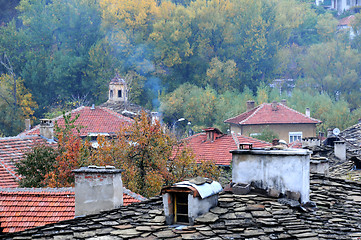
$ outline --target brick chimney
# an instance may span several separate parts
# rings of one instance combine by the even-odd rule
[[[53,120],[49,119],[41,119],[40,122],[40,135],[48,139],[53,139],[54,135],[54,127]]]
[[[215,128],[207,128],[202,130],[206,132],[206,142],[212,142],[217,139],[218,136],[223,134],[219,129]]]
[[[247,112],[251,110],[255,107],[255,102],[253,100],[249,100],[246,102],[247,106]]]
[[[121,174],[124,170],[116,169],[112,166],[101,167],[93,166],[84,167],[72,171],[75,173],[75,216],[99,213],[100,211],[113,209],[123,205],[123,188]]]

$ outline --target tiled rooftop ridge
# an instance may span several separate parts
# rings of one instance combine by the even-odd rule
[[[280,203],[279,199],[268,197],[259,193],[252,192],[247,195],[237,195],[230,193],[222,193],[219,198],[219,204],[209,212],[197,218],[195,226],[187,226],[179,227],[166,225],[161,198],[157,197],[138,203],[116,209],[44,226],[17,233],[1,236],[5,239],[59,239],[159,239],[167,238],[172,239],[313,239],[356,239],[361,237],[361,214],[359,210],[361,206],[361,185],[357,183],[334,178],[330,178],[314,174],[311,178],[311,200],[317,204],[317,209],[311,210],[288,206]]]

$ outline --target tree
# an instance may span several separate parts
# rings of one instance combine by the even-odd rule
[[[24,154],[24,158],[14,165],[17,167],[17,172],[21,177],[19,184],[20,187],[35,187],[37,188],[46,187],[44,180],[48,173],[54,170],[54,165],[56,161],[56,157],[58,156],[58,152],[54,147],[44,144],[37,144]]]
[[[105,164],[112,164],[125,170],[122,176],[124,184],[131,190],[144,196],[149,197],[159,194],[162,187],[166,185],[170,185],[174,183],[199,174],[205,176],[205,172],[201,169],[208,169],[213,171],[207,172],[207,176],[212,175],[217,178],[217,168],[211,168],[215,164],[209,163],[205,163],[199,166],[196,163],[193,155],[189,148],[185,149],[181,149],[177,152],[178,147],[176,139],[169,134],[158,122],[153,123],[144,111],[132,126],[122,126],[119,131],[117,138],[112,141],[106,141],[102,138],[98,138],[99,147],[93,154],[91,158],[94,163],[102,165]],[[175,150],[178,154],[173,154]]]

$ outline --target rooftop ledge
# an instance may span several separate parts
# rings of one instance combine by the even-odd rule
[[[76,169],[71,172],[80,173],[96,173],[111,174],[120,173],[126,171],[122,169],[117,169],[113,166],[100,166],[102,167],[96,166],[90,166],[86,167],[81,167],[80,169]]]
[[[268,149],[250,149],[252,150],[246,149],[238,149],[237,150],[233,150],[229,151],[233,154],[237,154],[242,155],[242,154],[253,155],[287,155],[291,156],[294,155],[298,155],[303,156],[308,155],[312,152],[311,151],[302,149],[286,149],[282,150],[276,149],[278,150]]]

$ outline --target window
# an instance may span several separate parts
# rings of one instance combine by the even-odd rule
[[[113,90],[110,90],[109,98],[112,99],[113,97]]]
[[[118,98],[122,98],[122,90],[118,90]]]
[[[176,193],[174,196],[174,218],[174,222],[177,223],[181,222],[184,223],[189,223],[188,214],[188,193]]]
[[[301,140],[302,138],[302,132],[289,132],[289,143],[293,142],[297,140]]]
[[[346,2],[346,6],[347,4],[349,7],[350,3],[350,0],[347,0]]]
[[[255,138],[263,134],[259,133],[251,133],[250,136],[251,137]]]

